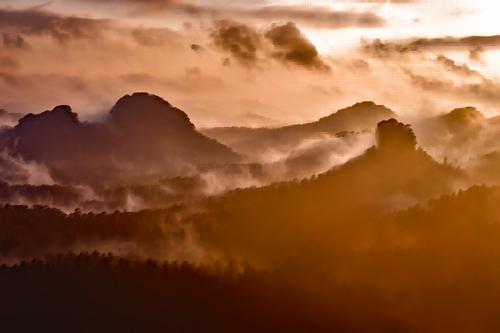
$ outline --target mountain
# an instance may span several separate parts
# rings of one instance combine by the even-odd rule
[[[59,106],[50,111],[46,111],[40,114],[30,114],[21,119],[16,126],[2,135],[2,146],[6,147],[11,155],[20,157],[26,161],[36,161],[47,165],[55,176],[72,177],[80,172],[79,176],[100,175],[107,178],[123,175],[147,174],[160,172],[167,175],[182,173],[184,169],[192,165],[209,163],[216,164],[233,163],[239,160],[239,156],[228,147],[198,132],[185,113],[171,105],[160,97],[143,93],[135,93],[123,97],[115,104],[106,118],[100,123],[81,122],[69,106]]]
[[[397,116],[393,111],[386,107],[381,105],[377,105],[373,102],[361,102],[340,110],[315,122],[286,126],[278,128],[260,128],[228,127],[205,129],[202,130],[203,133],[231,147],[240,153],[253,154],[270,149],[279,150],[298,145],[303,140],[309,138],[318,137],[324,135],[335,135],[340,132],[347,131],[361,131],[373,128],[379,121]]]
[[[419,138],[420,145],[440,160],[446,159],[456,164],[465,165],[469,160],[499,149],[500,129],[498,119],[492,118],[487,118],[479,111],[474,107],[465,107],[461,108],[457,108],[448,113],[428,118],[415,123],[415,131]]]
[[[463,171],[446,164],[438,163],[422,149],[416,147],[416,138],[410,126],[400,123],[394,119],[378,123],[376,132],[378,144],[367,150],[361,155],[320,175],[305,180],[277,183],[266,187],[233,191],[221,197],[209,199],[206,204],[205,216],[197,217],[197,224],[204,230],[215,228],[209,237],[214,237],[206,246],[215,249],[219,246],[230,253],[262,263],[267,263],[270,257],[299,256],[309,244],[318,244],[319,238],[326,241],[321,246],[328,247],[330,243],[342,242],[347,232],[355,232],[361,224],[367,231],[376,226],[366,226],[365,221],[372,217],[395,210],[400,210],[455,191],[461,186],[466,186],[468,179]]]

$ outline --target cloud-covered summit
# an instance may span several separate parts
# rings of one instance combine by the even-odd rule
[[[286,147],[290,148],[299,145],[301,141],[307,138],[312,138],[324,135],[342,135],[351,131],[359,131],[370,130],[374,128],[378,122],[397,116],[395,112],[388,108],[382,105],[378,105],[371,101],[364,101],[339,110],[314,122],[286,126],[278,128],[259,128],[255,129],[240,127],[227,127],[208,129],[203,130],[203,133],[220,141],[234,148],[237,152],[254,153],[261,152],[270,149],[282,149]]]

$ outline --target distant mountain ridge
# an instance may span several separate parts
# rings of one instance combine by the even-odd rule
[[[340,132],[349,131],[356,131],[371,130],[376,126],[378,122],[391,118],[397,117],[396,113],[390,109],[382,105],[378,105],[370,101],[365,101],[337,111],[328,116],[321,118],[317,121],[309,123],[293,125],[276,128],[256,128],[234,127],[226,127],[206,129],[200,130],[205,134],[233,148],[237,151],[243,153],[248,153],[271,147],[277,147],[285,145],[289,146],[298,144],[302,139],[323,134],[334,135]]]

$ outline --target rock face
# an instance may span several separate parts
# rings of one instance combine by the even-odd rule
[[[159,169],[178,169],[188,165],[214,163],[235,163],[240,157],[226,146],[199,133],[184,112],[174,107],[160,97],[143,93],[136,93],[122,97],[113,107],[104,122],[98,123],[81,122],[69,106],[60,106],[36,115],[30,114],[21,119],[8,136],[9,142],[4,141],[2,145],[8,148],[11,154],[18,155],[27,160],[34,160],[55,168],[88,167],[113,168],[136,170]]]
[[[383,121],[377,124],[377,128],[376,132],[378,148],[382,150],[402,150],[411,151],[415,150],[417,143],[416,137],[410,125],[399,122],[396,119],[392,118],[391,119]]]
[[[146,128],[161,131],[179,131],[194,130],[195,126],[191,123],[189,118],[186,113],[174,107],[169,103],[158,96],[145,93],[135,93],[132,95],[127,95],[118,100],[110,111],[111,121],[117,126],[125,130],[129,130],[134,131],[146,129]]]
[[[166,160],[173,162],[196,164],[237,162],[238,156],[227,147],[214,140],[210,139],[198,132],[186,113],[174,107],[160,97],[143,93],[137,93],[125,96],[119,100],[111,110],[108,122],[114,133],[120,140],[118,147],[125,149],[120,155],[131,155],[132,159],[148,160],[152,163],[157,160]]]

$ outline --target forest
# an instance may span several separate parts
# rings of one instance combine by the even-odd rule
[[[0,0],[0,333],[156,333],[500,333],[500,59],[499,0],[491,0],[75,0]]]

